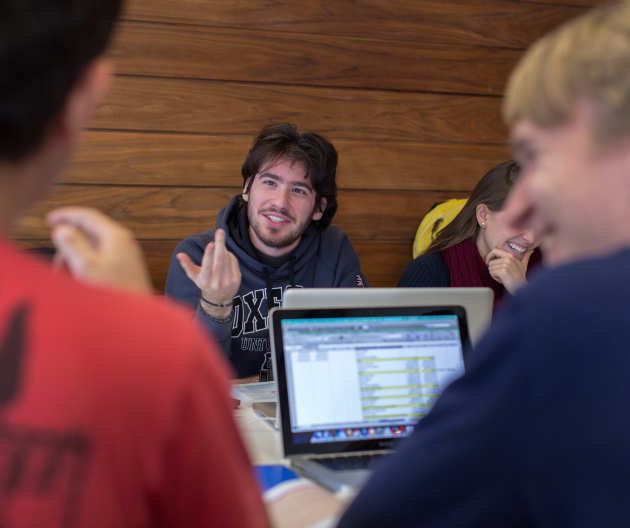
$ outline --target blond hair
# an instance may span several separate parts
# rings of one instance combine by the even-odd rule
[[[603,141],[625,136],[630,132],[630,1],[623,1],[615,4],[600,6],[562,26],[538,41],[528,50],[511,75],[507,87],[502,109],[505,121],[511,128],[517,121],[526,120],[540,127],[546,128],[566,123],[571,119],[577,103],[581,101],[592,103],[596,111],[594,136]]]

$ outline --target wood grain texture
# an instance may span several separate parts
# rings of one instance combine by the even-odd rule
[[[584,7],[595,3],[584,0],[566,0],[539,4],[516,0],[427,0],[412,2],[405,0],[324,0],[309,2],[280,2],[276,0],[251,0],[236,2],[229,0],[130,0],[125,19],[169,22],[232,28],[244,28],[278,32],[326,35],[332,38],[339,36],[364,37],[425,43],[480,45],[494,47],[524,48],[539,37],[566,20],[584,11]]]
[[[448,143],[485,143],[504,144],[508,134],[500,116],[500,99],[491,97],[385,92],[373,90],[338,89],[261,85],[173,79],[158,79],[118,77],[111,92],[91,123],[93,128],[135,131],[190,132],[209,134],[232,134],[254,136],[265,125],[271,122],[289,121],[327,136],[333,142],[341,139],[370,140],[395,140]]]
[[[366,276],[371,287],[395,287],[411,259],[412,243],[369,242],[358,241],[354,246],[360,260],[362,271]]]
[[[465,44],[450,47],[402,42],[387,42],[366,38],[331,37],[324,35],[306,35],[294,33],[278,33],[271,36],[267,31],[260,31],[199,27],[183,28],[177,25],[128,22],[122,25],[112,50],[117,72],[127,74],[254,82],[418,91],[449,92],[500,96],[509,73],[522,53],[518,50],[496,49]]]
[[[465,195],[489,168],[507,158],[507,133],[500,116],[501,95],[507,74],[524,49],[545,32],[599,2],[595,0],[422,0],[320,0],[288,3],[275,0],[130,0],[110,54],[117,62],[117,77],[105,104],[99,109],[77,157],[49,200],[38,205],[17,225],[12,235],[33,246],[50,244],[43,214],[55,206],[75,204],[98,207],[133,230],[142,242],[156,287],[162,289],[172,250],[180,239],[213,226],[218,212],[240,188],[240,168],[254,135],[269,122],[289,121],[327,136],[340,153],[338,177],[340,207],[334,222],[348,233],[361,259],[364,272],[373,286],[394,286],[411,257],[411,243],[420,218],[436,201]]]
[[[395,286],[411,258],[411,243],[384,243],[360,242],[353,245],[359,257],[362,269],[368,280],[371,287],[390,287]],[[179,240],[161,239],[163,240],[139,240],[150,272],[153,285],[157,292],[163,293],[170,262],[171,255]],[[23,248],[47,248],[54,252],[52,244],[49,239],[30,239],[17,241]]]
[[[68,183],[169,186],[238,186],[241,182],[241,167],[253,139],[248,136],[214,136],[179,134],[160,134],[88,131],[83,135],[82,144],[62,181]]]
[[[62,181],[69,183],[170,186],[237,187],[241,182],[241,167],[253,138],[246,136],[216,136],[173,134],[155,134],[89,131],[84,136],[82,146]],[[339,154],[338,188],[361,190],[428,190],[461,191],[470,190],[486,171],[509,156],[508,149],[502,146],[464,145],[449,145],[376,141],[357,141],[342,140],[333,142]]]
[[[141,239],[182,239],[189,235],[214,227],[217,214],[240,189],[236,188],[213,188],[139,187],[70,185],[60,184],[56,186],[49,200],[39,204],[23,217],[12,232],[13,237],[19,239],[40,239],[49,237],[49,230],[44,220],[45,213],[56,206],[79,205],[97,208],[126,225]],[[347,190],[338,193],[339,208],[333,222],[346,231],[352,241],[411,242],[420,219],[434,203],[448,198],[463,196],[464,193],[408,191],[355,191]]]
[[[601,4],[608,3],[608,0],[526,0],[530,4],[542,4],[547,5],[579,7],[589,8],[597,6]]]

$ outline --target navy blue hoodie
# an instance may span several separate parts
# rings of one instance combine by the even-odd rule
[[[234,306],[231,319],[226,322],[221,322],[207,316],[199,307],[200,291],[186,275],[174,255],[180,252],[188,254],[193,262],[200,266],[205,246],[214,239],[214,229],[185,238],[175,249],[172,256],[165,289],[166,295],[189,305],[196,310],[197,316],[219,341],[239,377],[251,376],[259,372],[269,346],[267,314],[270,308],[281,305],[283,292],[289,287],[350,287],[367,285],[366,281],[360,270],[359,260],[346,234],[335,226],[330,226],[322,231],[317,230],[313,224],[304,232],[298,245],[279,267],[272,267],[254,256],[247,249],[248,242],[239,244],[233,235],[242,203],[238,194],[218,215],[216,227],[226,230],[226,247],[237,257],[242,277],[241,286],[233,300]]]
[[[410,437],[401,441],[393,455],[384,458],[339,523],[339,528],[367,528],[387,526],[444,528],[455,527],[611,527],[628,526],[630,515],[630,414],[627,407],[630,400],[630,248],[614,254],[542,270],[498,311],[491,327],[469,357],[466,373],[445,389],[428,415],[422,419]]]

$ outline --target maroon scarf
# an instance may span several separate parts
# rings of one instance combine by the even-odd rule
[[[450,274],[450,286],[455,287],[490,287],[494,293],[494,310],[501,303],[506,291],[503,285],[493,279],[490,274],[487,266],[480,255],[474,239],[470,238],[442,251],[442,255]],[[533,269],[537,268],[541,260],[541,253],[537,248],[529,261],[527,272],[528,277]]]

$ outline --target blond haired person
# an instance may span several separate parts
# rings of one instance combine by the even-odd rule
[[[626,526],[630,517],[630,413],[626,412],[630,396],[630,323],[630,62],[630,4],[625,3],[597,8],[537,42],[522,60],[509,81],[503,112],[510,129],[514,156],[523,169],[505,207],[506,223],[515,229],[530,230],[540,239],[547,268],[518,292],[495,319],[493,326],[472,355],[466,373],[449,387],[414,433],[376,472],[342,519],[339,526],[459,526]]]

